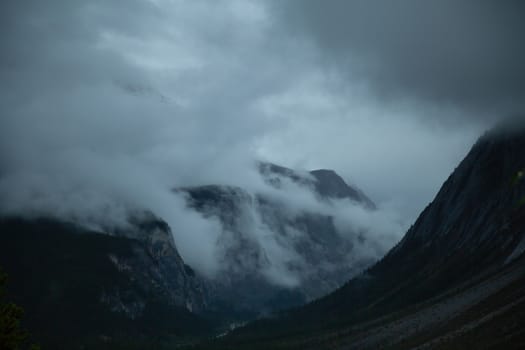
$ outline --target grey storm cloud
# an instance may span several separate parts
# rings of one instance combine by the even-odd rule
[[[525,47],[523,43],[525,4],[521,1],[487,1],[453,0],[431,1],[406,0],[394,1],[365,0],[347,1],[292,0],[274,2],[273,7],[286,31],[307,38],[320,48],[325,63],[346,75],[347,80],[362,81],[379,97],[389,99],[407,98],[445,105],[449,104],[469,109],[469,115],[485,116],[489,115],[522,112],[525,102]]]
[[[515,19],[522,13],[513,5],[480,5],[470,11],[467,2],[428,2],[428,8],[410,1],[390,2],[294,1],[279,2],[248,0],[212,1],[167,0],[77,1],[4,0],[0,17],[0,209],[3,214],[55,215],[91,225],[124,225],[129,210],[148,209],[168,221],[184,258],[199,270],[212,273],[216,269],[215,244],[220,234],[219,223],[186,208],[184,199],[171,193],[173,187],[218,184],[241,186],[252,192],[261,191],[261,180],[253,166],[255,160],[267,160],[298,169],[331,168],[364,190],[384,211],[389,217],[369,217],[343,205],[337,208],[339,226],[350,226],[349,217],[366,227],[377,221],[381,238],[396,216],[396,236],[425,206],[488,122],[472,117],[472,106],[503,112],[523,102],[523,48],[515,47],[522,24]],[[289,204],[298,208],[304,194],[289,192]],[[461,121],[442,124],[443,117]]]

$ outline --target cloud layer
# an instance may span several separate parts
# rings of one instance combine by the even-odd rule
[[[522,112],[525,98],[525,69],[522,63],[525,59],[525,49],[522,43],[522,34],[525,30],[523,18],[525,6],[521,1],[494,2],[488,1],[453,0],[422,2],[417,0],[385,1],[345,1],[293,0],[274,4],[275,11],[281,18],[281,23],[289,32],[306,37],[321,48],[324,62],[346,75],[347,80],[360,81],[371,89],[379,97],[391,99],[416,99],[427,102],[468,108],[472,118],[486,117],[496,113]]]
[[[397,213],[405,226],[413,220],[488,123],[488,114],[498,115],[523,107],[523,49],[517,45],[523,24],[516,19],[521,13],[518,4],[474,6],[467,2],[434,2],[428,8],[406,0],[396,5],[335,1],[274,2],[235,0],[225,2],[168,0],[88,1],[6,1],[0,16],[0,79],[0,209],[5,213],[59,215],[90,224],[125,224],[127,210],[138,207],[150,210],[169,221],[183,256],[200,270],[213,272],[218,223],[186,209],[184,199],[170,194],[173,187],[216,183],[258,189],[262,186],[253,166],[254,159],[265,159],[299,169],[332,168],[360,187],[389,212]]]

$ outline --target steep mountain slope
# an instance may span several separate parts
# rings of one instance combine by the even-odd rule
[[[294,170],[268,162],[259,162],[259,171],[266,181],[279,188],[281,182],[280,178],[287,178],[299,184],[309,187],[322,199],[349,199],[361,204],[370,209],[376,209],[375,203],[356,187],[348,185],[341,176],[338,175],[334,170],[328,169],[320,169],[311,171],[307,173],[300,173]]]
[[[223,269],[218,276],[209,281],[210,297],[210,311],[243,319],[253,318],[277,310],[299,305],[334,290],[351,277],[373,263],[374,258],[358,256],[351,240],[345,237],[352,235],[363,241],[367,240],[366,234],[355,232],[338,232],[330,215],[309,210],[299,211],[267,193],[252,193],[237,187],[211,185],[182,189],[188,196],[188,205],[207,216],[218,218],[223,230],[218,243],[223,249],[221,258]],[[373,210],[376,205],[362,193],[349,186],[334,171],[324,170],[302,173],[270,163],[259,163],[259,170],[264,180],[278,191],[282,190],[286,180],[298,184],[302,191],[312,193],[321,201],[348,199],[367,210]]]
[[[211,324],[190,311],[205,309],[205,297],[202,286],[191,269],[184,264],[172,242],[171,234],[166,224],[158,220],[141,221],[136,227],[120,233],[120,237],[86,230],[73,225],[49,219],[30,220],[3,218],[0,222],[0,265],[9,275],[9,294],[11,299],[25,309],[25,324],[38,342],[48,348],[99,348],[103,346],[114,348],[123,339],[134,344],[162,337],[177,337],[200,334],[211,330]],[[136,238],[123,237],[123,233],[128,233]]]
[[[11,276],[10,293],[12,299],[26,309],[28,327],[40,342],[53,348],[86,346],[115,348],[124,339],[143,347],[152,340],[179,342],[196,335],[208,334],[231,322],[248,320],[273,311],[303,304],[307,301],[333,290],[374,261],[373,257],[352,255],[353,240],[344,239],[336,228],[330,215],[299,210],[265,193],[255,194],[239,188],[224,186],[201,186],[182,190],[187,196],[189,205],[206,216],[218,218],[223,228],[219,244],[224,247],[221,264],[226,267],[214,278],[205,277],[185,264],[178,252],[169,225],[152,214],[143,212],[130,213],[129,225],[118,228],[108,227],[92,229],[50,218],[28,219],[9,217],[0,218],[0,266]],[[318,197],[312,202],[348,199],[368,210],[375,208],[374,204],[360,192],[347,185],[334,171],[323,171],[319,180],[314,175],[268,164],[273,170],[261,170],[261,174],[271,189],[281,193],[288,180],[300,182],[301,191]],[[360,241],[366,241],[363,231],[355,234]],[[160,343],[146,345],[158,348]]]
[[[293,344],[302,348],[339,348],[326,339],[337,340],[344,349],[351,346],[340,338],[350,339],[352,333],[359,333],[364,328],[348,328],[368,320],[409,310],[442,294],[454,288],[463,296],[473,287],[482,285],[483,281],[499,280],[512,266],[514,270],[510,278],[479,300],[475,298],[464,304],[461,312],[513,283],[519,284],[512,291],[522,290],[523,270],[523,259],[525,227],[525,129],[522,124],[500,126],[480,138],[466,157],[444,184],[434,200],[421,214],[400,243],[379,262],[358,277],[353,279],[335,292],[304,307],[281,315],[276,319],[257,322],[234,335],[228,340],[239,345],[246,341],[250,344],[269,342],[269,348],[293,348]],[[367,346],[372,348],[393,339],[387,337],[381,342]],[[276,343],[274,339],[297,339],[289,342]],[[335,332],[340,335],[336,338],[324,337]],[[336,332],[342,329],[347,329],[345,336]],[[378,326],[379,333],[386,331]],[[312,338],[312,332],[320,332]],[[386,322],[375,322],[382,326]],[[309,341],[303,342],[307,334]]]
[[[315,190],[321,197],[336,198],[340,199],[345,198],[351,199],[359,203],[361,203],[369,209],[376,209],[376,205],[361,191],[346,184],[346,183],[337,173],[332,170],[320,169],[309,172],[317,181],[314,182],[314,186]]]

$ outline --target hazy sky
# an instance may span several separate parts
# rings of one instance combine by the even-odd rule
[[[66,207],[79,188],[87,190],[74,202],[87,208],[109,202],[116,194],[128,201],[163,202],[162,191],[170,186],[216,183],[244,184],[253,182],[252,159],[262,159],[300,169],[331,168],[365,191],[377,204],[395,211],[407,222],[413,221],[480,134],[500,116],[521,111],[525,100],[524,6],[522,1],[352,1],[290,0],[282,1],[126,0],[119,1],[3,0],[0,15],[0,192],[9,211],[37,205],[52,193],[54,202]]]

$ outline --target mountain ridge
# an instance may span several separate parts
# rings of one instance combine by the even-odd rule
[[[301,343],[304,348],[310,348],[316,342],[319,349],[324,332],[357,324],[406,309],[424,302],[437,295],[468,281],[472,285],[476,285],[487,276],[500,274],[516,261],[524,261],[521,248],[524,239],[525,215],[525,182],[522,177],[525,163],[525,125],[511,127],[497,127],[483,135],[474,145],[463,160],[445,182],[433,201],[426,207],[401,241],[378,262],[330,294],[302,307],[282,313],[273,319],[257,321],[231,334],[231,344],[248,344],[252,338],[279,348],[293,348],[294,338],[301,339],[302,334],[319,333],[318,338],[314,337],[308,342]],[[289,347],[279,347],[271,339],[282,339]],[[521,272],[514,278],[521,279]],[[330,349],[339,347],[324,345]]]
[[[327,293],[336,288],[353,275],[372,263],[372,259],[363,259],[350,262],[349,258],[353,253],[353,245],[339,233],[331,216],[310,211],[306,209],[300,213],[289,213],[286,204],[264,192],[250,192],[240,187],[219,185],[207,185],[177,189],[188,196],[188,205],[204,215],[218,218],[223,230],[219,242],[219,246],[228,246],[223,252],[223,263],[227,264],[220,277],[209,280],[212,290],[217,290],[219,305],[226,303],[221,295],[237,301],[234,309],[241,315],[246,314],[253,318],[283,309],[299,305]],[[299,172],[276,164],[259,162],[258,169],[265,182],[279,192],[289,179],[305,192],[312,192],[319,201],[350,200],[366,210],[375,210],[375,204],[362,193],[352,188],[334,171]],[[268,279],[264,272],[274,264],[271,254],[257,243],[249,233],[262,227],[274,233],[277,244],[293,244],[285,247],[298,255],[298,259],[280,267],[301,278],[295,286],[282,286]],[[256,309],[260,313],[252,313]],[[362,240],[367,240],[364,234]]]
[[[205,216],[214,215],[219,218],[228,239],[236,243],[225,255],[236,268],[213,278],[206,277],[186,264],[179,253],[169,225],[149,211],[134,211],[129,213],[128,224],[122,227],[89,228],[56,218],[34,218],[0,217],[0,263],[15,280],[10,292],[16,302],[26,308],[28,328],[47,345],[57,348],[93,342],[106,347],[118,346],[127,338],[137,340],[138,348],[151,346],[150,339],[160,337],[176,343],[185,338],[221,332],[231,323],[237,323],[301,304],[335,288],[344,282],[349,274],[355,274],[374,261],[369,258],[348,262],[347,255],[352,249],[352,244],[341,238],[329,216],[316,213],[289,213],[280,202],[264,194],[252,194],[239,187],[209,185],[175,190],[187,195],[188,205]],[[290,265],[294,272],[307,273],[307,282],[294,287],[269,284],[266,270],[273,263],[271,255],[258,247],[241,224],[249,222],[254,214],[271,229],[283,237],[290,234],[287,228],[293,228],[296,242],[304,265]],[[318,180],[312,175],[273,165],[282,172],[261,174],[273,190],[279,191],[283,184],[282,173],[298,181],[301,191],[316,192],[316,182],[327,182],[332,178]],[[61,343],[59,338],[60,328],[71,329],[72,338]],[[86,321],[78,321],[85,329],[77,329],[66,320],[77,320],[81,314],[86,316]],[[24,280],[39,280],[38,285],[26,290]],[[349,189],[343,179],[337,181],[339,188]],[[52,314],[54,309],[61,310],[48,318],[49,324],[42,315]],[[339,199],[325,194],[323,200]],[[353,203],[362,199],[348,197]],[[99,325],[92,320],[101,319]],[[246,229],[258,229],[258,225]]]

